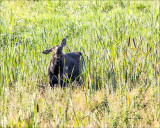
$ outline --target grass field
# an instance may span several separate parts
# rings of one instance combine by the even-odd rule
[[[93,127],[160,127],[160,35],[160,28],[159,24],[160,18],[160,14],[159,9],[160,5],[160,1],[121,1],[82,1],[27,1],[23,0],[11,1],[0,0],[0,127]],[[62,38],[68,36],[67,44],[71,51],[78,51],[82,52],[86,63],[83,72],[84,81],[79,86],[71,87],[78,84],[74,82],[70,84],[65,88],[57,87],[52,89],[48,86],[47,75],[47,67],[49,63],[51,55],[46,55],[42,54],[43,50],[59,43]],[[65,48],[62,52],[67,53],[69,49]]]

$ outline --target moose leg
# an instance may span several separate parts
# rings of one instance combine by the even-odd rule
[[[60,85],[61,87],[65,87],[66,81],[65,77],[63,76],[61,76]]]
[[[49,83],[49,84],[53,89],[54,85],[54,84],[58,84],[58,80],[57,76],[53,75],[49,75],[48,77]]]
[[[60,85],[61,87],[65,87],[65,78],[63,72],[64,74],[63,69],[64,68],[60,68]],[[61,67],[63,67],[62,64]]]
[[[50,87],[52,87],[53,89],[54,83],[53,85],[52,79],[49,75],[48,78],[48,79]]]

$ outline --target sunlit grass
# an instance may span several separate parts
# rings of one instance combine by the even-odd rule
[[[9,126],[22,127],[37,127],[70,126],[79,127],[83,126],[100,127],[130,127],[134,126],[147,127],[158,127],[160,120],[160,63],[159,18],[159,1],[148,2],[128,1],[99,1],[95,2],[83,1],[43,1],[1,1],[0,4],[0,109],[0,126],[5,127]],[[71,85],[63,89],[59,87],[51,90],[46,77],[48,63],[49,63],[51,54],[47,56],[42,54],[43,50],[59,43],[61,39],[68,35],[67,44],[71,51],[78,51],[82,52],[86,62],[83,73],[84,81],[80,86],[71,88]],[[68,52],[68,48],[64,48],[64,53]]]

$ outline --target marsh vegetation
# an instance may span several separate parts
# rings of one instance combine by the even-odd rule
[[[159,1],[104,1],[47,1],[27,1],[23,0],[15,1],[9,1],[1,0],[0,3],[0,127],[53,127],[57,126],[62,127],[88,127],[86,126],[96,127],[160,127],[160,43],[160,28],[159,23],[160,19],[159,6]],[[69,38],[66,42],[72,53],[77,50],[89,58],[84,57],[85,61],[85,67],[83,71],[83,75],[84,81],[80,83],[68,83],[66,88],[57,87],[53,89],[49,88],[47,77],[47,68],[52,54],[46,56],[41,52],[45,49],[57,45],[67,34]],[[63,52],[67,54],[68,50],[65,46]]]

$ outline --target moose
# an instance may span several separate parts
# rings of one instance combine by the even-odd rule
[[[79,77],[81,74],[82,64],[84,60],[81,52],[72,52],[64,54],[63,53],[62,51],[64,46],[66,46],[66,38],[63,38],[60,44],[52,47],[52,48],[47,49],[42,52],[44,54],[50,54],[48,53],[52,52],[52,54],[48,68],[47,76],[48,76],[49,85],[53,88],[55,84],[61,83],[59,84],[61,85],[59,86],[64,87],[66,82],[77,80],[79,81]]]

